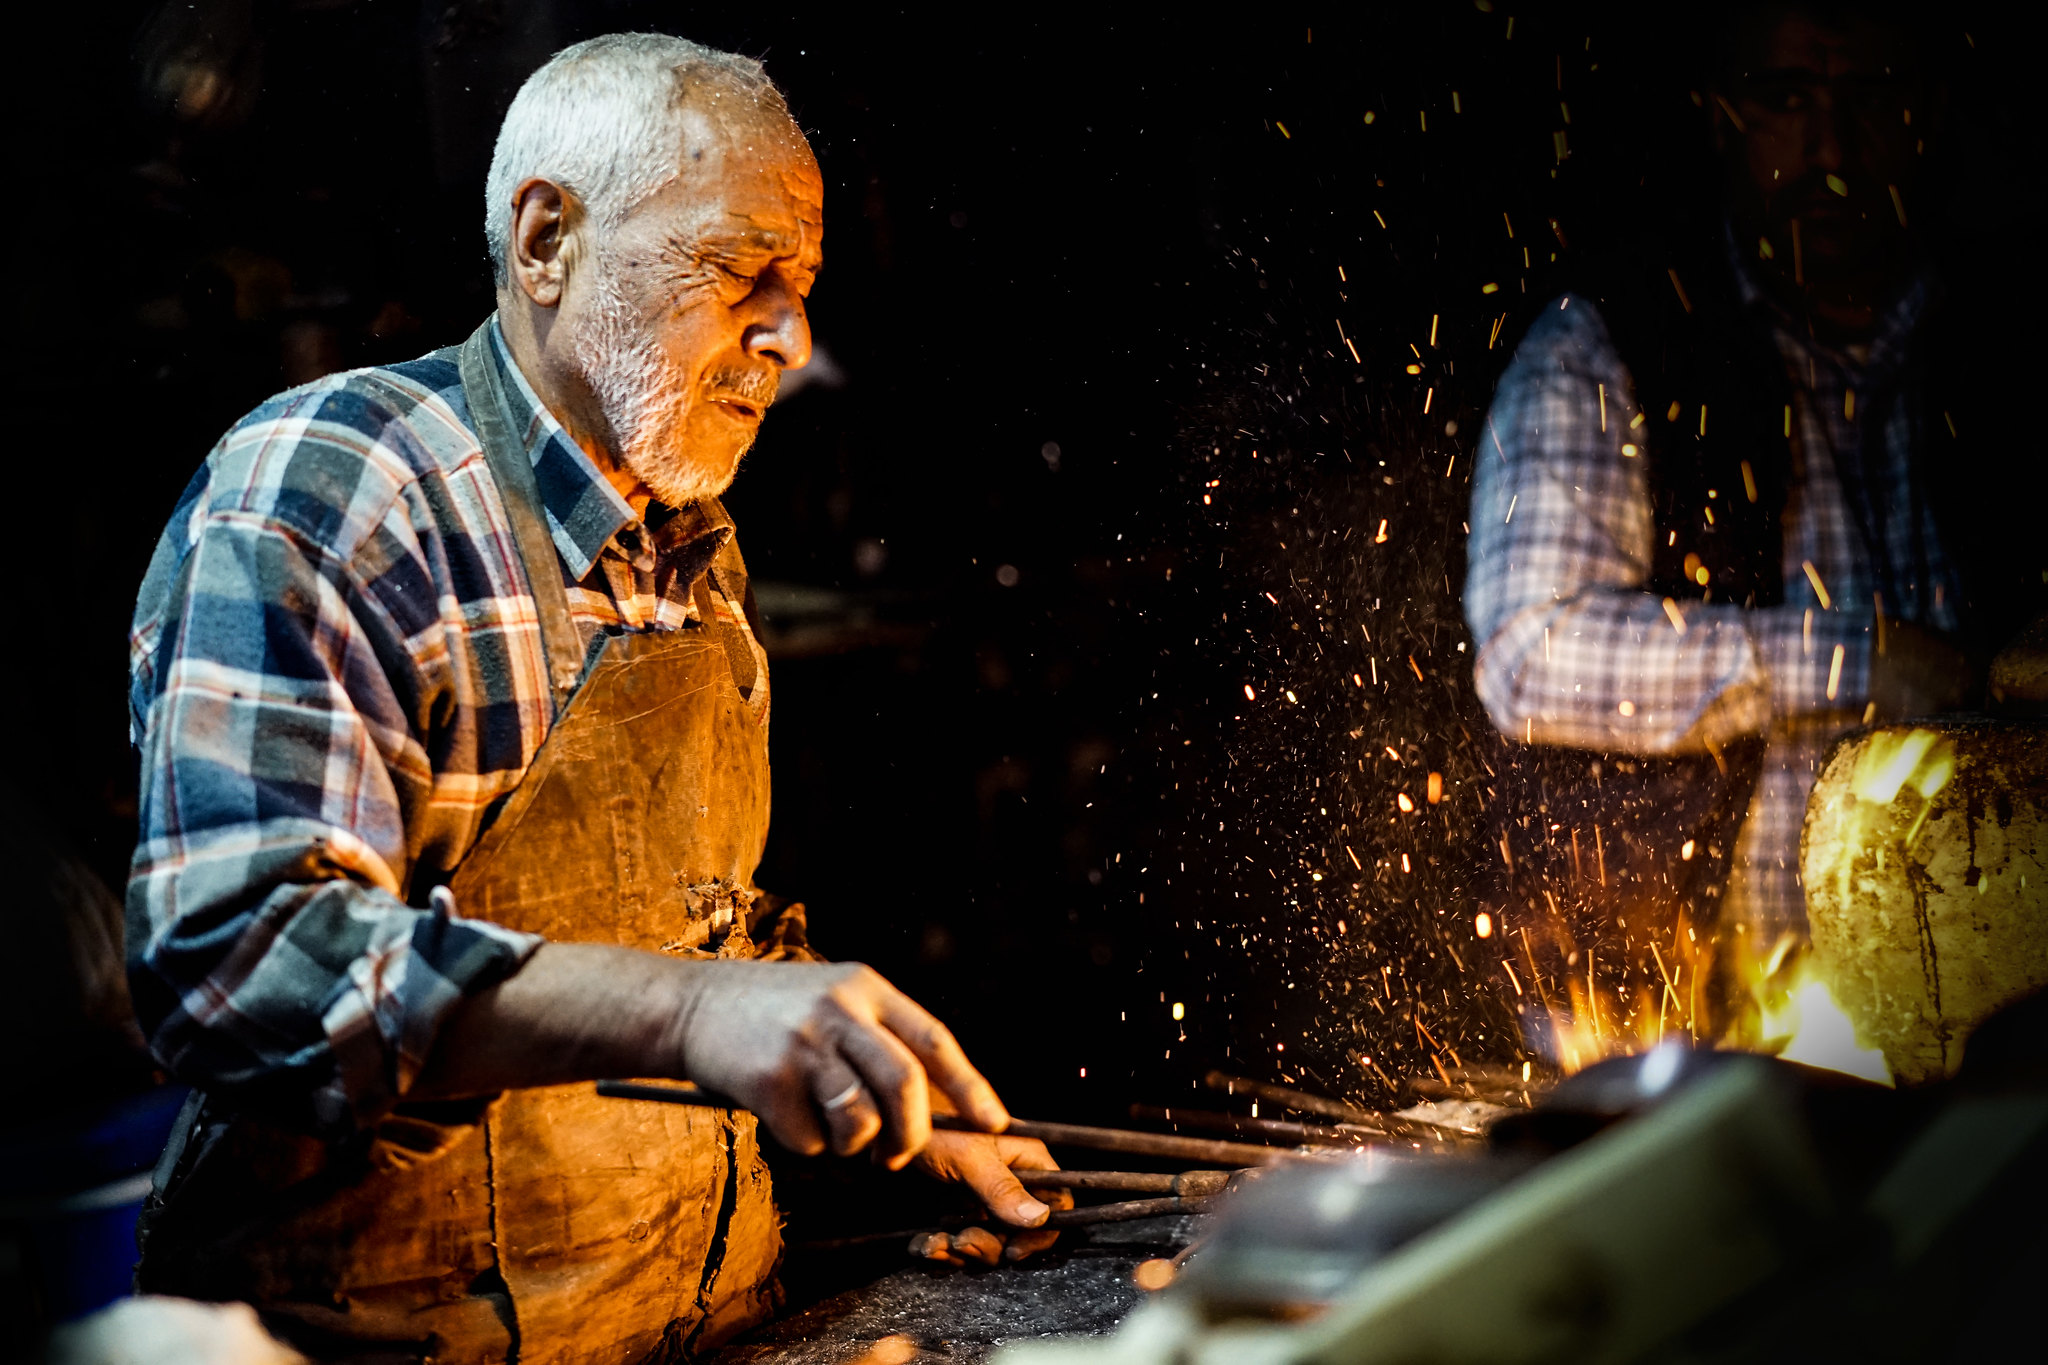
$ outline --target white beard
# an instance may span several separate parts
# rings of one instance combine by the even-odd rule
[[[683,434],[691,397],[689,376],[664,356],[620,288],[617,262],[600,248],[592,261],[594,294],[591,325],[576,338],[573,354],[618,443],[618,460],[664,504],[676,508],[723,493],[733,480],[738,461],[725,471],[710,471],[690,462],[684,453]]]

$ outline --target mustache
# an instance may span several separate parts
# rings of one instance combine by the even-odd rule
[[[728,367],[715,370],[706,377],[704,388],[708,393],[732,397],[754,404],[764,410],[773,403],[779,389],[780,372],[773,367],[749,368]]]
[[[1848,181],[1851,194],[1847,197],[1838,194],[1826,184],[1826,173],[1819,171],[1809,171],[1784,186],[1774,197],[1777,210],[1782,216],[1790,217],[1818,207],[1847,209],[1864,198],[1858,191],[1867,190],[1867,186]]]

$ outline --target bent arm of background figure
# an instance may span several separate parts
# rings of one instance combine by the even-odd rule
[[[1652,754],[1698,749],[1765,728],[1773,716],[1862,708],[1869,683],[1869,620],[1807,601],[1800,583],[1782,606],[1751,610],[1732,603],[1676,602],[1682,633],[1658,596],[1642,590],[1652,565],[1654,526],[1642,459],[1621,453],[1635,410],[1628,378],[1593,307],[1576,297],[1569,309],[1549,309],[1527,335],[1501,382],[1476,451],[1465,606],[1477,647],[1474,682],[1490,717],[1505,734],[1532,742]]]

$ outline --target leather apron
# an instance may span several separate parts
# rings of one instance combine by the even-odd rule
[[[601,1099],[589,1083],[510,1092],[487,1105],[404,1105],[360,1141],[334,1145],[241,1114],[222,1117],[167,1155],[144,1231],[138,1286],[150,1291],[253,1301],[274,1328],[320,1359],[544,1364],[684,1360],[765,1319],[774,1309],[781,1234],[752,1114]],[[573,623],[527,455],[512,431],[481,329],[462,348],[463,385],[535,598],[558,714],[532,765],[449,881],[460,913],[562,941],[604,942],[684,956],[804,956],[799,919],[763,933],[752,880],[769,824],[766,724],[754,718],[734,674],[765,684],[750,642],[695,582],[701,625],[672,632],[602,635],[585,652]],[[727,535],[709,566],[732,601],[744,600],[744,566]],[[748,923],[777,946],[758,954]]]

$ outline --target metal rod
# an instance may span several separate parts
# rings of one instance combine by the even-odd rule
[[[1213,1197],[1186,1197],[1126,1201],[1052,1212],[1043,1227],[1070,1228],[1128,1221],[1157,1216],[1206,1213],[1213,1204]],[[930,1226],[874,1232],[790,1244],[790,1250],[813,1252],[838,1250],[884,1242],[904,1242],[936,1232],[951,1232],[978,1225],[1013,1232],[1019,1231],[988,1217],[959,1215],[943,1218],[936,1228]]]
[[[1028,1188],[1111,1190],[1188,1197],[1205,1197],[1220,1193],[1226,1188],[1235,1172],[1218,1170],[1193,1170],[1177,1174],[1161,1173],[1065,1170],[1014,1170],[1015,1177]]]
[[[1204,1076],[1204,1085],[1231,1094],[1244,1094],[1298,1111],[1336,1119],[1342,1124],[1374,1129],[1387,1136],[1437,1140],[1445,1137],[1470,1138],[1470,1131],[1453,1124],[1406,1118],[1363,1109],[1332,1099],[1286,1086],[1229,1075],[1213,1069]]]
[[[1130,1118],[1141,1122],[1179,1125],[1214,1132],[1239,1134],[1282,1141],[1292,1144],[1350,1148],[1369,1142],[1388,1142],[1391,1136],[1380,1129],[1349,1125],[1321,1125],[1243,1116],[1209,1110],[1173,1108],[1132,1103],[1129,1107]]]
[[[1471,1100],[1516,1108],[1531,1107],[1531,1092],[1541,1092],[1548,1088],[1537,1082],[1511,1087],[1495,1087],[1457,1080],[1453,1071],[1453,1082],[1448,1085],[1435,1078],[1409,1080],[1404,1087],[1416,1097],[1429,1100]]]
[[[1005,1133],[1035,1138],[1050,1144],[1152,1156],[1203,1163],[1207,1165],[1241,1167],[1274,1164],[1294,1155],[1289,1149],[1232,1142],[1066,1124],[1013,1120]]]
[[[1266,1146],[1013,1118],[1003,1134],[1036,1139],[1050,1144],[1182,1160],[1212,1167],[1241,1167],[1272,1164],[1290,1156],[1287,1150]],[[596,1085],[598,1095],[689,1106],[735,1109],[744,1108],[728,1098],[696,1086],[651,1084],[619,1080],[599,1080]],[[951,1131],[978,1132],[985,1131],[961,1118],[938,1114],[930,1116],[933,1128]]]
[[[1126,1221],[1165,1215],[1204,1213],[1211,1205],[1214,1197],[1166,1197],[1103,1204],[1064,1210],[1054,1210],[1042,1226],[1060,1228]]]
[[[1204,1077],[1204,1085],[1227,1094],[1244,1094],[1300,1112],[1313,1114],[1352,1124],[1376,1126],[1382,1116],[1372,1111],[1360,1109],[1343,1102],[1287,1086],[1230,1075],[1219,1070],[1211,1070]]]

